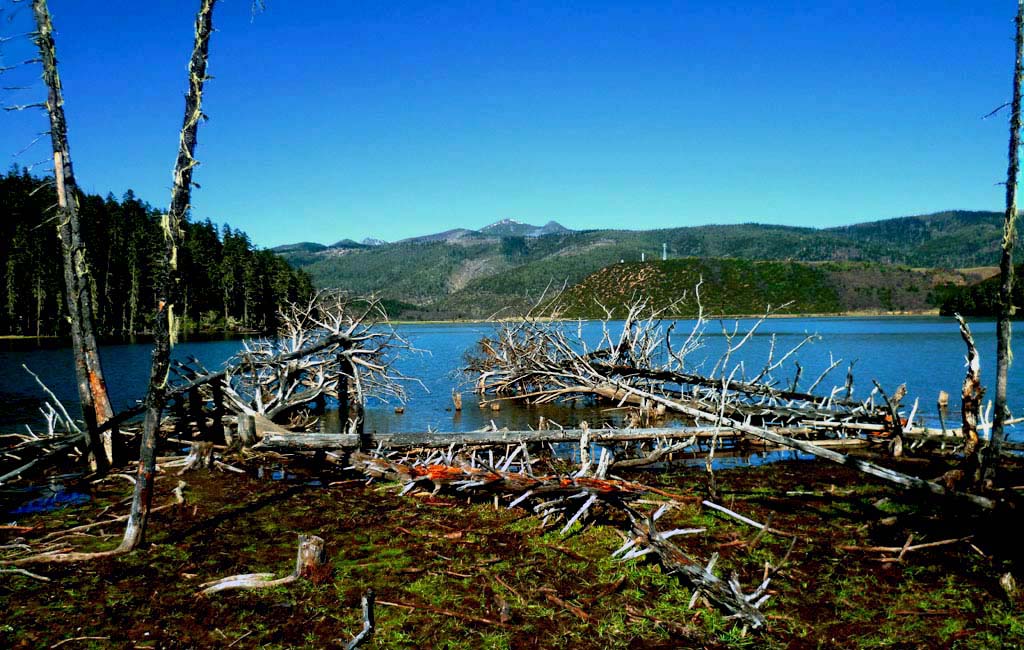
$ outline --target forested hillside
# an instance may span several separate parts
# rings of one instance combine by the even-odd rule
[[[272,251],[254,249],[246,234],[225,225],[221,230],[209,220],[185,225],[184,247],[179,251],[182,319],[186,329],[252,328],[263,329],[274,326],[276,310],[282,302],[306,297],[312,290],[308,274],[293,269]],[[0,276],[3,302],[0,311],[0,334],[44,336],[65,334],[65,302],[61,252],[53,217],[56,200],[52,187],[24,171],[12,170],[0,178]],[[80,198],[83,232],[93,284],[96,328],[101,335],[125,335],[147,331],[154,309],[154,262],[161,247],[160,213],[129,191],[121,198],[86,195]]]
[[[950,315],[957,313],[966,316],[988,316],[993,317],[997,315],[1000,302],[1000,283],[998,275],[969,286],[961,287],[949,294],[942,303],[940,312],[944,315]],[[1016,309],[1016,317],[1024,316],[1024,284],[1020,281],[1024,276],[1024,264],[1015,266],[1014,274],[1016,279],[1013,287],[1012,296],[1012,303]]]
[[[359,293],[376,293],[385,298],[417,305],[401,312],[407,318],[454,318],[485,317],[503,309],[517,309],[535,299],[547,286],[571,286],[613,263],[660,260],[663,243],[670,259],[688,258],[810,262],[863,263],[839,276],[828,276],[841,303],[857,310],[928,309],[939,304],[914,297],[913,291],[929,293],[932,282],[907,277],[907,290],[901,289],[889,270],[868,270],[867,265],[878,265],[951,269],[988,266],[997,263],[1002,218],[1000,213],[959,211],[879,221],[838,228],[819,229],[753,224],[690,227],[645,231],[613,230],[571,231],[558,226],[542,233],[543,228],[504,221],[475,231],[458,229],[378,246],[329,246],[307,243],[275,248],[287,260],[310,273],[316,286],[344,288]],[[976,277],[970,274],[948,280],[954,286]],[[879,289],[869,287],[868,276],[879,280]],[[532,237],[506,233],[535,233]]]
[[[665,308],[685,295],[689,298],[674,306],[671,313],[680,316],[694,316],[698,305],[693,299],[693,288],[702,280],[701,301],[707,315],[732,315],[760,313],[770,305],[777,314],[827,314],[859,312],[918,312],[937,308],[956,287],[978,281],[986,272],[960,272],[855,262],[805,263],[801,262],[687,258],[661,262],[616,264],[600,270],[566,291],[562,299],[566,317],[602,317],[606,306],[616,315],[624,315],[622,306],[636,296],[650,297],[654,307]]]

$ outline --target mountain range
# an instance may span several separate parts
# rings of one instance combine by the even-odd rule
[[[763,265],[744,266],[740,261],[777,262],[768,275],[772,278],[788,277],[793,290],[820,294],[826,286],[831,298],[806,302],[829,311],[883,310],[887,311],[934,309],[946,289],[982,281],[994,272],[990,267],[998,262],[1002,213],[977,211],[952,211],[820,229],[758,224],[710,225],[651,230],[570,230],[552,220],[542,227],[505,219],[476,230],[458,228],[388,243],[358,243],[346,238],[330,246],[306,242],[277,247],[274,251],[311,275],[317,287],[340,287],[362,294],[373,293],[388,301],[398,316],[428,318],[484,318],[502,309],[517,310],[531,303],[550,286],[573,288],[604,269],[600,283],[592,278],[590,292],[615,286],[615,268],[636,276],[630,264],[644,260],[657,274],[662,287],[677,287],[677,282],[664,274],[681,274],[692,281],[696,262],[682,263],[677,260],[720,260],[713,275],[742,283],[742,273],[768,272]],[[763,305],[743,305],[758,298],[752,294],[742,299],[722,301],[721,309],[747,313],[760,311]],[[664,245],[670,263],[660,263]],[[579,294],[579,289],[567,291],[566,297]],[[576,313],[587,312],[580,302]]]

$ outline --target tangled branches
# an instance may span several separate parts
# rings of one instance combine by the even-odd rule
[[[764,365],[749,374],[744,361],[736,362],[737,353],[750,342],[771,312],[771,308],[745,331],[722,327],[725,349],[708,374],[699,374],[688,358],[704,346],[708,321],[699,305],[699,284],[693,295],[698,304],[698,316],[682,342],[674,335],[679,322],[662,320],[667,311],[652,308],[646,299],[636,299],[627,307],[625,320],[615,323],[608,309],[597,337],[585,335],[583,324],[552,320],[558,309],[550,307],[530,314],[520,321],[498,323],[493,337],[482,340],[476,353],[467,357],[465,372],[475,376],[476,392],[500,399],[516,399],[536,404],[583,397],[624,405],[651,406],[644,394],[653,393],[716,415],[715,421],[725,416],[762,425],[790,424],[801,419],[881,422],[885,416],[873,406],[874,391],[865,402],[852,401],[852,377],[825,396],[813,392],[842,361],[833,360],[807,391],[798,390],[800,366],[792,380],[775,376],[804,345],[818,338],[809,334],[785,352],[778,353],[773,335]]]
[[[446,490],[457,494],[508,500],[508,508],[522,507],[542,518],[542,526],[565,521],[560,531],[565,535],[575,524],[593,521],[595,512],[601,512],[605,520],[616,513],[626,519],[627,542],[611,555],[622,561],[653,554],[665,570],[686,581],[694,590],[694,601],[700,597],[753,629],[763,626],[766,620],[760,609],[768,600],[768,586],[775,573],[766,574],[761,584],[749,594],[743,591],[736,575],[723,580],[712,572],[716,557],[706,568],[671,541],[672,537],[704,533],[706,528],[680,528],[658,532],[654,523],[671,508],[687,498],[634,482],[577,475],[569,476],[535,473],[533,467],[540,459],[530,457],[525,443],[513,447],[501,458],[489,453],[486,461],[466,449],[407,454],[399,458],[396,454],[354,452],[351,457],[353,468],[369,477],[396,480],[403,484],[402,494],[418,489],[427,489],[435,493]],[[641,515],[636,508],[653,496],[663,500],[660,508],[648,515]]]
[[[399,352],[412,350],[412,346],[390,326],[386,313],[377,299],[354,299],[339,291],[322,291],[307,303],[290,305],[281,315],[282,326],[277,337],[245,342],[243,349],[230,360],[224,379],[224,393],[229,409],[239,413],[275,419],[313,401],[328,396],[362,405],[369,397],[406,399],[403,382],[410,380],[392,366]]]

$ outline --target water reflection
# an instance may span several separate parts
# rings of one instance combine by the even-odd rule
[[[854,397],[866,397],[875,378],[890,391],[905,381],[910,395],[904,402],[908,410],[916,396],[920,398],[919,414],[934,417],[939,389],[958,396],[963,377],[964,347],[954,320],[945,317],[817,318],[780,318],[767,321],[735,360],[743,362],[749,377],[755,374],[765,360],[774,335],[776,351],[790,348],[808,334],[819,333],[823,338],[805,347],[788,363],[784,376],[792,376],[792,361],[801,362],[805,388],[830,362],[830,356],[844,361],[822,386],[822,393],[844,381],[846,364],[856,359]],[[621,413],[580,403],[567,406],[522,407],[504,401],[499,411],[481,408],[468,383],[457,373],[464,355],[481,337],[494,332],[488,324],[415,324],[398,326],[399,332],[424,353],[406,355],[395,364],[405,375],[421,379],[423,386],[413,383],[408,385],[409,399],[404,414],[395,414],[393,404],[371,403],[367,411],[366,430],[383,433],[410,431],[470,431],[494,425],[515,430],[535,427],[540,415],[571,428],[586,420],[595,428],[605,423],[617,423]],[[39,422],[38,409],[42,396],[31,378],[19,368],[23,362],[41,376],[72,411],[77,401],[70,352],[64,348],[0,349],[0,363],[6,372],[0,374],[0,428],[12,429],[28,422]],[[150,346],[121,343],[102,347],[104,364],[116,410],[132,407],[143,394],[148,373]],[[179,360],[194,356],[211,369],[219,368],[240,346],[237,339],[184,342],[174,349]],[[993,321],[977,321],[971,324],[982,356],[982,381],[990,386],[994,374],[995,327]],[[708,324],[704,348],[690,356],[695,368],[708,370],[725,347],[719,322]],[[1019,363],[1011,366],[1009,391],[1011,407],[1024,397],[1024,379]],[[600,323],[586,322],[577,325],[587,341],[596,342],[600,336]],[[340,432],[342,423],[336,414],[325,417],[321,429]],[[451,390],[461,390],[464,402],[462,412],[452,410]],[[687,331],[693,322],[681,321],[676,331]],[[1011,432],[1011,437],[1023,439],[1019,428]],[[741,320],[741,329],[754,322]],[[952,421],[959,420],[956,413],[949,414]]]

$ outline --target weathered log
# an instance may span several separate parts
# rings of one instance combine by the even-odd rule
[[[379,445],[389,449],[412,448],[446,448],[452,445],[486,445],[526,443],[579,443],[582,433],[582,429],[449,432],[406,433],[376,433],[366,434],[373,448]],[[358,434],[316,433],[290,433],[266,433],[256,447],[260,449],[303,451],[355,448],[359,446],[360,438]],[[595,443],[687,438],[708,433],[706,428],[683,428],[631,429],[606,429],[590,431],[591,442]]]
[[[446,448],[450,446],[482,446],[527,443],[580,443],[581,429],[542,430],[401,433],[372,433],[360,434],[277,432],[266,432],[254,448],[286,452],[351,449],[360,447],[362,439],[368,441],[366,450],[380,446],[390,449],[429,448]],[[682,440],[693,438],[697,441],[709,440],[717,436],[710,427],[684,427],[680,428],[612,429],[590,430],[591,443],[601,445],[611,443],[639,441]],[[868,444],[859,438],[820,439],[815,442],[819,447],[853,447]],[[744,437],[744,433],[724,429],[717,437],[721,439],[736,439]],[[798,427],[784,430],[795,435],[806,435],[817,432],[816,428]],[[680,452],[682,448],[676,447],[671,452]],[[622,461],[615,460],[616,467]]]
[[[777,434],[764,428],[754,426],[727,418],[723,418],[721,424],[725,427],[765,440],[819,457],[902,486],[918,490],[938,496],[955,498],[985,509],[993,509],[996,503],[991,499],[977,495],[950,490],[940,484],[915,477],[860,459],[842,454],[812,443]],[[714,414],[703,412],[656,395],[647,395],[660,403],[665,403],[668,408],[695,417],[710,419],[716,418]],[[637,389],[630,387],[631,391],[642,392]]]

